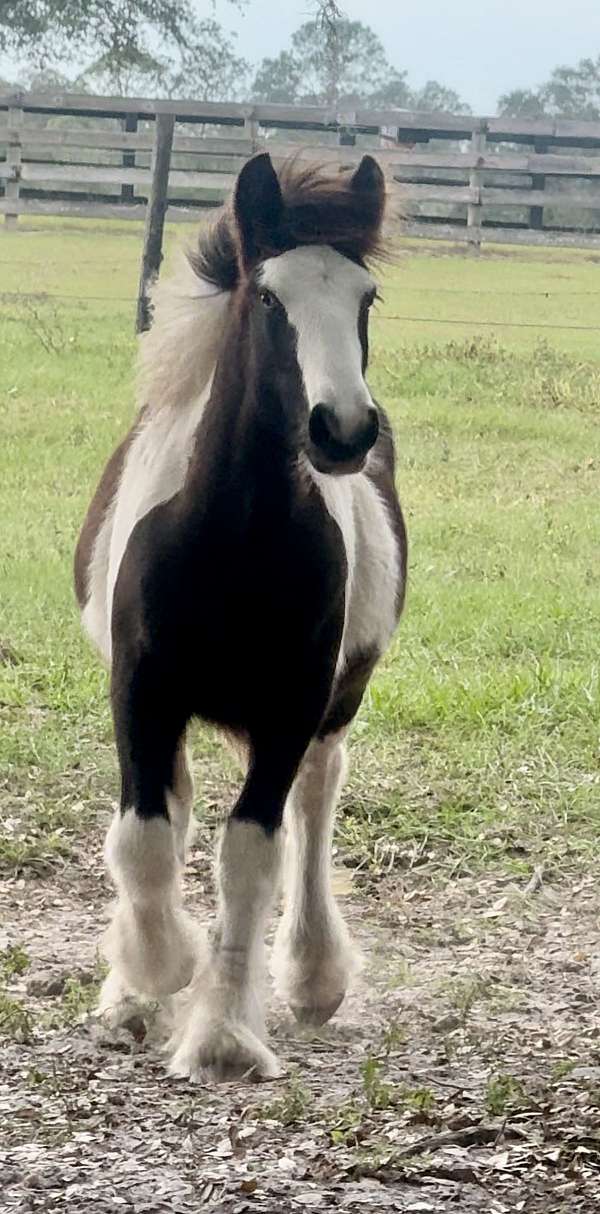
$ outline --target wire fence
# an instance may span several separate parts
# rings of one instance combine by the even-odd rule
[[[456,287],[439,285],[423,286],[407,283],[391,287],[396,292],[415,294],[445,294],[468,296],[480,296],[534,298],[549,300],[571,298],[600,297],[600,289],[530,290],[521,290],[517,292],[512,288],[478,288]],[[96,260],[77,261],[77,269],[93,267],[106,270],[106,261]],[[23,265],[28,269],[39,269],[46,272],[49,267],[45,261],[28,261]],[[0,266],[7,266],[14,270],[16,268],[14,260],[0,258]],[[28,294],[22,292],[0,292],[0,300],[9,296]],[[120,301],[120,297],[96,296],[86,296],[85,298],[100,298]],[[135,260],[132,264],[137,272],[139,263]],[[48,295],[48,292],[40,292],[39,295]],[[79,299],[83,297],[71,297]],[[131,302],[127,299],[123,302]]]
[[[377,321],[444,326],[469,327],[500,329],[518,329],[542,331],[583,332],[600,332],[600,325],[543,321],[496,320],[467,317],[446,317],[423,315],[374,313]],[[62,303],[84,304],[88,303],[125,304],[134,309],[137,302],[133,296],[81,295],[47,292],[2,292],[0,296],[0,319],[25,324],[29,323],[30,317],[26,311],[22,313],[4,311],[3,305],[20,303],[32,305],[55,301]],[[499,294],[495,292],[481,292],[456,289],[456,293],[468,296],[472,294]],[[539,293],[540,297],[548,298],[550,293]],[[531,296],[538,293],[524,292],[519,294]],[[572,292],[573,295],[589,293]],[[600,295],[600,291],[588,294]]]

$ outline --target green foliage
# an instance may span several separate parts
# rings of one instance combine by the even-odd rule
[[[91,45],[121,56],[138,53],[151,35],[171,41],[184,42],[192,9],[186,0],[136,0],[132,3],[108,5],[101,0],[6,0],[0,11],[0,49],[26,51],[44,64],[54,59],[68,59],[74,50],[89,50]]]
[[[560,1059],[554,1066],[552,1072],[552,1077],[555,1082],[558,1082],[562,1079],[566,1078],[575,1068],[578,1064],[577,1059]]]
[[[210,13],[202,19],[191,0],[134,0],[130,3],[106,3],[101,0],[9,0],[0,9],[0,50],[10,51],[25,58],[30,68],[22,74],[26,85],[45,91],[68,88],[80,91],[108,91],[123,94],[145,91],[158,96],[190,96],[200,100],[233,99],[244,92],[247,64],[235,52],[234,39],[216,21]],[[71,62],[75,54],[89,65],[77,78],[68,78],[53,70],[55,65]],[[31,64],[37,70],[32,77]]]
[[[444,112],[460,114],[471,114],[471,107],[463,101],[459,94],[453,89],[445,86],[434,80],[429,80],[425,85],[409,94],[409,108],[419,111],[428,112]]]
[[[329,1121],[329,1134],[333,1145],[344,1145],[353,1146],[357,1145],[359,1138],[359,1132],[364,1119],[364,1109],[357,1101],[349,1100],[331,1110]]]
[[[84,984],[76,978],[68,978],[66,982],[62,997],[62,1012],[64,1020],[70,1024],[74,1024],[88,1016],[97,1002],[99,987],[97,982],[88,982]]]
[[[374,1057],[368,1057],[360,1065],[360,1069],[365,1097],[369,1106],[373,1110],[384,1110],[390,1107],[394,1102],[394,1089],[392,1085],[386,1083],[383,1078],[384,1070],[382,1063]]]
[[[199,19],[188,20],[185,39],[165,44],[160,54],[142,48],[136,53],[129,51],[125,57],[116,57],[113,51],[106,51],[94,59],[75,83],[89,91],[117,92],[122,95],[134,95],[145,92],[162,97],[192,98],[197,101],[233,101],[246,95],[246,82],[249,66],[236,52],[234,35],[229,34],[213,18]]]
[[[502,95],[498,100],[497,108],[500,115],[512,118],[537,119],[545,117],[544,100],[540,91],[529,89],[519,88]]]
[[[413,92],[408,85],[406,72],[399,71],[389,64],[383,45],[377,34],[364,22],[340,18],[328,38],[319,19],[305,22],[292,36],[290,48],[282,51],[276,58],[264,58],[256,73],[251,93],[258,101],[329,105],[350,105],[360,103],[377,107],[394,107],[418,109],[453,109],[467,113],[470,107],[464,105],[456,93],[430,81],[421,91]]]
[[[257,1113],[264,1119],[277,1121],[286,1127],[306,1120],[308,1110],[312,1102],[311,1094],[301,1081],[298,1074],[294,1073],[291,1077],[281,1098],[261,1106]]]
[[[21,1043],[27,1043],[32,1040],[34,1028],[33,1018],[23,1002],[7,995],[4,991],[0,990],[0,1036]]]
[[[446,989],[454,1007],[460,1015],[463,1022],[467,1020],[475,1004],[482,999],[488,997],[490,990],[490,980],[479,975],[457,979],[448,983]]]
[[[503,1116],[521,1104],[525,1095],[522,1083],[516,1078],[510,1074],[500,1073],[487,1079],[484,1101],[486,1110],[490,1116],[498,1117]]]
[[[30,966],[30,959],[28,953],[19,945],[10,945],[0,951],[0,978],[5,981],[9,981],[14,977],[22,976]]]
[[[396,1089],[396,1104],[412,1112],[415,1120],[427,1121],[435,1108],[436,1100],[434,1092],[429,1088],[421,1086],[412,1087],[402,1086]]]
[[[511,117],[538,118],[546,115],[583,120],[597,120],[600,116],[600,54],[595,59],[590,57],[582,59],[574,66],[561,65],[555,68],[548,80],[536,89],[518,89],[499,97],[498,113]]]

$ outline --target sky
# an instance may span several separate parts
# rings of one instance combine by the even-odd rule
[[[338,0],[346,16],[366,22],[378,33],[395,68],[407,71],[410,86],[421,87],[429,78],[451,87],[481,115],[495,113],[498,96],[517,87],[533,87],[545,80],[557,64],[573,64],[583,57],[600,55],[600,0],[496,0],[429,0],[408,4],[402,0]],[[315,12],[311,0],[248,0],[241,14],[225,0],[215,0],[215,15],[227,29],[237,32],[239,53],[253,63],[286,47],[292,32]],[[14,64],[0,60],[0,73],[9,77]],[[211,0],[197,0],[199,12],[211,11]]]
[[[494,113],[499,95],[514,88],[535,86],[545,80],[558,63],[572,64],[584,57],[600,55],[600,0],[494,0],[397,0],[339,0],[340,6],[349,18],[365,21],[378,33],[395,68],[408,71],[409,83],[417,88],[431,78],[455,89],[479,114]],[[242,16],[236,16],[222,0],[218,0],[218,17],[224,24],[238,32],[238,47],[244,57],[253,60],[276,53],[285,46],[293,30],[312,14],[311,0],[251,0]]]

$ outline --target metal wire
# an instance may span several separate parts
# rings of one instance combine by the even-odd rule
[[[448,318],[399,314],[375,314],[376,321],[429,324],[468,327],[472,326],[502,329],[508,328],[515,329],[561,331],[600,332],[600,325],[563,324],[552,322],[543,323],[522,321],[487,320],[469,318]],[[86,296],[47,292],[34,293],[18,292],[5,292],[0,294],[0,309],[3,303],[33,302],[43,304],[51,300],[76,303],[99,302],[108,304],[119,303],[135,306],[136,300],[132,297],[121,297],[93,295]],[[9,315],[0,310],[0,318],[28,323],[28,317],[15,313]]]

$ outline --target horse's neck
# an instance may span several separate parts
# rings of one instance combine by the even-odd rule
[[[263,378],[243,326],[239,324],[227,334],[215,372],[211,392],[196,439],[196,447],[188,479],[188,487],[193,500],[202,504],[204,510],[220,508],[228,512],[239,507],[241,521],[244,504],[262,505],[266,508],[283,508],[296,492],[297,438],[285,419],[285,408]]]

